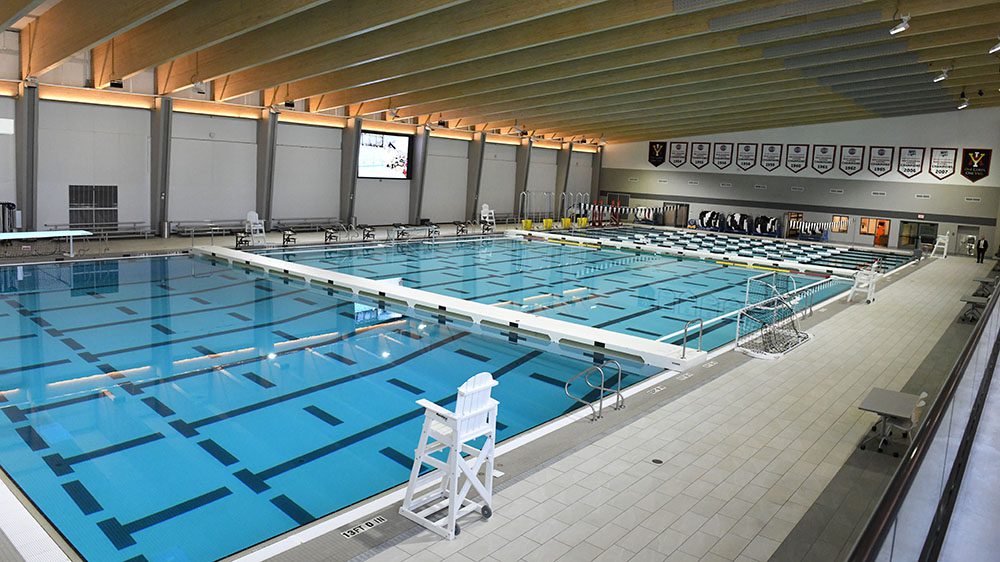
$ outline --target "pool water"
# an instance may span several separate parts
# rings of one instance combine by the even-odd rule
[[[263,251],[273,258],[372,279],[398,279],[405,286],[645,338],[682,343],[684,324],[699,317],[706,322],[702,343],[705,349],[715,349],[735,340],[736,319],[733,313],[744,306],[747,278],[763,273],[758,269],[730,266],[711,261],[652,254],[502,238],[445,244],[417,242],[352,249],[325,248]],[[812,296],[812,302],[820,302],[849,289],[851,282],[833,279]],[[823,281],[820,276],[794,275],[798,287]],[[809,305],[805,298],[798,303],[799,308]]]
[[[849,269],[853,270],[870,265],[873,261],[880,260],[887,271],[901,266],[912,260],[912,256],[905,254],[845,247],[829,244],[800,242],[792,240],[722,234],[697,230],[660,229],[637,226],[625,226],[614,228],[576,230],[569,233],[574,236],[607,239],[617,241],[649,244],[677,249],[767,259],[789,261],[816,266]]]
[[[457,324],[402,317],[313,288],[189,256],[0,268],[4,307],[0,314],[0,350],[5,358],[0,381],[0,466],[86,560],[178,561],[215,559],[241,550],[402,483],[407,479],[423,416],[414,401],[423,397],[451,408],[457,387],[476,372],[491,371],[499,381],[499,439],[507,438],[573,410],[577,404],[565,395],[563,383],[593,360],[548,353],[471,332]],[[492,259],[514,259],[529,271],[553,259],[548,251],[497,243]],[[417,275],[401,264],[387,266],[427,284],[448,279],[441,271]],[[626,386],[654,373],[655,369],[626,364]],[[509,289],[512,278],[456,285],[474,291],[493,283],[497,292]],[[710,266],[707,275],[735,284],[738,276]],[[446,250],[453,259],[468,249],[453,245]],[[614,286],[586,279],[602,292]],[[700,271],[687,264],[675,273]],[[595,265],[573,271],[603,271]]]

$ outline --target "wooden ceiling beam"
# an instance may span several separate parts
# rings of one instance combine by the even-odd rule
[[[674,14],[672,1],[617,0],[514,26],[505,30],[506,41],[483,41],[478,38],[471,38],[412,53],[398,66],[393,60],[381,61],[354,68],[324,74],[288,85],[288,97],[294,99],[355,88],[368,93],[360,95],[370,100],[382,97],[382,93],[450,84],[490,75],[495,75],[588,56],[660,42],[669,39],[708,34],[714,21],[753,9],[764,10],[785,4],[792,0],[750,0],[721,7],[688,13]]]
[[[843,64],[835,63],[809,67],[808,74],[798,68],[750,74],[741,74],[754,69],[739,65],[719,68],[716,73],[701,71],[642,80],[603,87],[586,88],[559,95],[540,96],[468,109],[457,109],[440,113],[443,119],[460,120],[465,124],[472,124],[480,121],[548,115],[588,109],[599,109],[616,104],[628,104],[645,101],[728,90],[753,88],[768,91],[788,90],[817,85],[816,77],[842,74]],[[985,53],[994,40],[976,41],[980,33],[996,26],[986,25],[933,35],[938,38],[935,42],[924,41],[917,45],[908,42],[905,49],[916,56],[916,62],[947,66],[971,61],[971,57],[987,60]],[[885,68],[898,64],[898,60],[873,53],[871,69],[879,68],[878,63],[883,62]],[[973,42],[955,44],[959,37]],[[411,108],[400,112],[406,115],[415,108]],[[725,74],[724,78],[715,78],[718,73]]]
[[[600,0],[549,0],[545,2],[525,2],[521,0],[494,0],[490,2],[468,2],[399,24],[380,29],[364,35],[309,50],[298,54],[225,76],[215,80],[215,100],[222,100],[286,83],[341,69],[470,36],[497,30],[513,24],[596,3]]]
[[[703,66],[689,59],[696,55],[711,55],[715,66],[761,61],[767,58],[764,47],[771,44],[790,44],[795,40],[782,40],[763,43],[750,34],[791,26],[804,26],[796,29],[797,35],[822,35],[824,31],[818,22],[826,22],[828,31],[833,28],[842,34],[847,21],[857,21],[860,17],[874,29],[893,21],[896,6],[880,2],[825,12],[820,16],[804,16],[737,29],[679,38],[653,43],[648,43],[657,32],[662,37],[666,32],[661,25],[642,35],[629,27],[617,33],[633,39],[637,46],[625,50],[621,38],[616,44],[618,50],[596,54],[604,49],[602,43],[589,36],[567,41],[573,49],[565,48],[566,41],[504,56],[490,58],[351,89],[326,93],[323,108],[392,96],[394,106],[401,107],[432,101],[443,101],[486,92],[514,89],[544,82],[552,82],[580,76],[614,72],[640,65],[667,65],[682,72]],[[959,0],[961,6],[929,0],[904,0],[914,18],[910,34],[954,28],[953,17],[969,17],[959,11],[943,12],[968,5],[980,7],[978,11],[999,9],[997,5],[986,0]],[[518,58],[516,66],[527,66],[531,68],[499,74],[512,57]],[[557,54],[549,58],[543,54],[547,49]]]
[[[165,94],[184,89],[199,81],[206,82],[219,77],[301,53],[314,48],[355,37],[460,4],[467,0],[415,0],[404,2],[393,0],[332,0],[315,8],[295,14],[260,28],[181,57],[157,67],[157,93]]]
[[[786,109],[782,108],[721,115],[716,119],[701,117],[679,119],[663,118],[647,118],[630,122],[617,122],[586,130],[562,131],[558,135],[604,136],[609,139],[632,135],[646,134],[653,130],[665,130],[688,131],[706,129],[729,131],[745,125],[752,125],[751,129],[761,128],[760,124],[765,121],[776,120],[792,120],[810,118],[815,115],[832,115],[840,113],[861,113],[870,115],[872,118],[925,109],[932,109],[937,112],[954,110],[958,103],[957,97],[952,101],[917,99],[876,104],[869,107],[862,107],[855,104],[820,104],[810,107],[804,106]],[[986,92],[983,98],[976,97],[973,102],[977,107],[990,103],[1000,103],[1000,95],[995,92]]]
[[[22,78],[42,75],[75,54],[93,47],[183,4],[185,0],[102,0],[98,9],[92,0],[62,0],[50,8],[39,17],[27,25],[20,33],[20,65]]]
[[[954,84],[940,89],[910,89],[886,88],[857,97],[834,93],[785,98],[780,96],[734,99],[722,104],[711,103],[685,109],[674,107],[645,107],[624,113],[612,114],[601,114],[574,120],[559,120],[551,122],[523,122],[524,127],[537,133],[590,134],[594,131],[618,124],[640,123],[649,119],[650,115],[663,115],[675,120],[705,120],[737,118],[745,114],[777,110],[819,110],[838,105],[850,105],[865,109],[898,103],[905,104],[922,100],[958,99],[965,86]],[[968,90],[973,93],[980,89],[995,91],[1000,84],[1000,75],[986,76],[974,86],[969,85]]]
[[[681,130],[654,126],[646,131],[628,134],[619,133],[606,140],[610,143],[636,142],[652,140],[684,138],[690,138],[698,136],[782,128],[824,123],[871,119],[877,117],[863,112],[855,113],[833,113],[816,115],[816,117],[767,120],[746,123],[725,128],[707,126],[696,129]],[[939,109],[913,108],[908,112],[902,115],[918,115],[941,112]],[[990,100],[977,104],[974,108],[1000,107],[1000,101]]]
[[[322,4],[328,0],[271,0],[267,2],[248,3],[244,0],[214,0],[207,2],[189,2],[135,27],[92,49],[91,60],[95,88],[106,88],[112,80],[120,80],[173,59]]]
[[[606,115],[632,111],[641,108],[669,108],[680,110],[689,107],[709,106],[714,107],[764,100],[790,100],[805,96],[836,93],[859,99],[884,89],[882,78],[873,78],[866,80],[836,84],[836,89],[828,84],[815,83],[791,82],[714,90],[707,88],[698,93],[639,101],[614,102],[605,105],[555,114],[517,117],[520,122],[529,124],[591,118],[596,115]],[[954,74],[947,84],[934,84],[932,79],[939,65],[927,64],[922,71],[911,74],[896,75],[892,78],[920,76],[921,80],[889,88],[899,91],[942,88],[963,81],[963,77],[972,76],[979,78],[996,76],[997,64],[982,55],[952,59],[956,64],[953,68]],[[463,126],[475,124],[472,120],[451,120]],[[491,116],[487,121],[501,120],[509,116]]]
[[[44,0],[0,0],[0,31],[6,30],[18,21],[43,4]]]

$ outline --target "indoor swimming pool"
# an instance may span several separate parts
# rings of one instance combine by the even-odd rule
[[[708,231],[654,228],[638,226],[624,226],[612,228],[574,230],[566,233],[576,237],[608,239],[614,241],[657,245],[662,247],[703,252],[722,255],[727,254],[736,256],[787,261],[815,266],[839,268],[853,270],[870,265],[873,261],[880,260],[885,270],[893,270],[911,261],[913,257],[907,254],[846,247],[838,245],[769,238],[722,234]]]
[[[703,348],[716,349],[735,339],[736,312],[745,305],[746,279],[764,272],[759,269],[732,266],[710,261],[651,254],[506,238],[495,238],[476,241],[432,243],[417,242],[346,249],[324,248],[264,251],[264,255],[296,263],[372,279],[397,279],[405,286],[635,336],[678,344],[683,343],[685,323],[698,318],[704,321]],[[793,276],[799,288],[814,285],[815,289],[796,303],[800,310],[850,289],[850,281],[802,274]]]
[[[407,479],[424,412],[413,403],[422,397],[452,407],[457,387],[474,373],[490,370],[499,381],[499,438],[508,438],[578,407],[564,392],[564,381],[591,364],[592,358],[563,356],[467,331],[460,325],[403,317],[316,288],[188,256],[0,267],[4,306],[0,314],[0,351],[6,359],[0,374],[0,455],[5,472],[84,559],[92,560],[177,561],[216,559],[239,551],[400,484]],[[538,257],[535,247],[520,249],[497,241],[492,260],[524,251],[523,259]],[[657,369],[625,364],[625,386],[655,373]],[[444,249],[455,260],[463,246]],[[392,271],[409,269],[400,262]]]

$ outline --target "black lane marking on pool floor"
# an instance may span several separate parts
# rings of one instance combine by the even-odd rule
[[[419,395],[424,393],[425,391],[417,387],[406,382],[396,378],[392,378],[387,380],[387,382],[402,389],[415,395]]]
[[[470,334],[466,332],[459,332],[448,337],[430,344],[426,347],[412,352],[393,361],[364,370],[356,373],[307,387],[285,394],[220,413],[188,423],[180,422],[174,427],[179,429],[183,428],[190,435],[197,434],[197,428],[235,417],[280,403],[366,377],[391,369]]]
[[[15,429],[16,432],[29,447],[33,451],[37,451],[45,449],[49,447],[48,443],[44,439],[32,426],[23,426]]]
[[[118,452],[138,446],[164,438],[163,434],[157,432],[120,443],[115,444],[102,448],[68,457],[63,457],[60,453],[55,453],[44,456],[43,459],[53,472],[58,476],[62,476],[74,472],[72,465]]]
[[[411,470],[414,463],[413,459],[405,454],[391,447],[387,447],[380,450],[379,452],[386,457],[402,466],[407,470]]]
[[[114,355],[143,350],[191,341],[202,340],[216,336],[229,335],[239,332],[270,327],[287,323],[319,314],[350,304],[355,304],[351,300],[313,310],[283,319],[214,332],[189,336],[183,338],[169,339],[140,346],[135,346],[106,351],[96,354],[100,356]]]
[[[28,365],[24,365],[12,368],[4,369],[0,369],[0,375],[4,375],[13,373],[33,370],[43,368],[67,364],[71,362],[69,359],[61,359],[52,361]]]
[[[225,466],[229,466],[238,462],[237,458],[212,439],[206,439],[196,443],[218,461]]]
[[[255,373],[251,372],[243,373],[242,374],[243,377],[265,389],[274,388],[276,384]]]
[[[292,500],[287,496],[282,494],[271,499],[271,503],[295,521],[299,525],[305,525],[317,519],[310,514],[303,508]]]
[[[176,413],[160,400],[154,397],[146,397],[141,399],[141,401],[151,408],[156,413],[162,417],[168,417],[172,416]]]
[[[79,480],[75,480],[62,484],[62,487],[84,515],[88,515],[102,511],[103,508],[96,498],[93,496]]]
[[[465,349],[460,348],[455,350],[455,352],[461,355],[477,360],[481,362],[489,362],[490,358]]]
[[[139,313],[134,310],[125,306],[118,306],[117,309],[118,310],[127,315],[136,315]]]
[[[175,331],[161,324],[152,324],[150,327],[166,335],[172,335],[176,333]]]
[[[128,523],[121,523],[115,518],[107,519],[96,523],[115,547],[120,550],[136,544],[132,534],[209,504],[232,494],[231,490],[225,487],[222,487]]]
[[[208,288],[203,288],[187,292],[162,294],[149,296],[132,297],[110,301],[84,303],[55,307],[37,309],[30,312],[34,313],[38,313],[54,311],[63,311],[73,309],[98,306],[107,306],[115,304],[134,302],[146,302],[164,299],[176,298],[184,295],[199,294],[212,291],[221,290],[237,286],[251,284],[255,282],[254,280],[243,280],[235,283],[225,284]],[[149,284],[148,280],[141,284]]]
[[[320,408],[314,405],[311,405],[304,408],[305,411],[330,425],[334,427],[343,423],[340,419]]]
[[[328,455],[350,445],[364,440],[396,426],[416,418],[424,413],[424,408],[418,408],[381,423],[288,460],[256,473],[244,468],[233,475],[255,492],[261,493],[271,488],[267,480]],[[494,371],[493,376],[495,380],[542,354],[540,350],[533,350]],[[453,394],[434,402],[443,407],[454,402],[457,395]]]
[[[107,327],[166,319],[171,319],[196,314],[202,314],[222,310],[228,310],[241,307],[254,305],[303,292],[308,289],[298,289],[278,294],[270,294],[260,298],[208,308],[202,308],[168,313],[119,321],[75,327],[63,330],[66,333],[96,329]],[[236,312],[230,312],[229,315],[239,319],[247,321],[252,320]]]
[[[3,413],[13,422],[19,422],[27,420],[26,414],[32,414],[48,410],[80,403],[92,400],[106,397],[105,393],[103,391],[91,394],[86,394],[67,399],[60,401],[43,404],[24,409],[14,405],[8,406],[2,409]]]
[[[566,384],[565,382],[555,378],[539,373],[530,373],[530,378],[541,381],[560,388],[564,389]]]
[[[346,365],[351,366],[357,363],[357,362],[351,359],[331,351],[332,352],[325,352],[324,354],[325,356],[338,361]]]

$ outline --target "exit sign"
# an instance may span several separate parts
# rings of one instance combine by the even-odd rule
[[[925,215],[923,214],[917,214],[917,218],[920,219],[924,219],[925,217]]]

